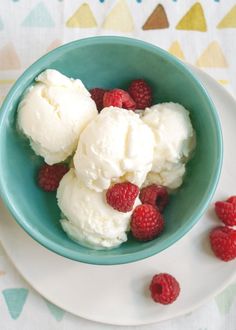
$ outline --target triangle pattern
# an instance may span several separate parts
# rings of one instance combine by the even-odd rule
[[[203,9],[200,3],[198,2],[192,6],[189,10],[182,18],[179,22],[176,27],[176,29],[181,30],[192,30],[204,32],[207,31],[207,27]]]
[[[225,85],[229,84],[229,81],[224,79],[219,79],[221,80],[217,80],[221,85]]]
[[[3,96],[0,96],[0,106],[1,106],[5,98],[4,94]]]
[[[236,298],[236,284],[232,284],[234,285],[231,285],[227,288],[215,298],[216,303],[219,310],[221,314],[227,314],[230,310],[231,306],[233,302]]]
[[[154,10],[148,18],[143,26],[143,30],[160,29],[164,29],[169,27],[169,22],[164,8],[160,3]]]
[[[178,41],[174,41],[171,45],[168,51],[173,55],[183,60],[185,59],[185,57],[180,45]]]
[[[0,29],[1,31],[4,27],[3,22],[0,16]]]
[[[67,20],[66,25],[67,27],[72,28],[92,28],[97,27],[97,23],[95,18],[88,4],[87,3],[83,3],[72,16]]]
[[[43,2],[40,2],[35,6],[25,18],[23,22],[22,21],[22,26],[27,27],[43,27],[47,28],[54,27],[55,24],[47,8]]]
[[[118,0],[118,1],[105,19],[103,23],[102,28],[109,30],[117,31],[122,32],[131,32],[134,30],[134,26],[133,19],[128,6],[125,0]]]
[[[209,44],[209,45],[196,62],[196,65],[200,67],[227,67],[228,65],[221,48],[219,44],[215,41]]]
[[[57,321],[61,321],[62,320],[65,313],[65,311],[53,304],[48,301],[45,300],[48,308],[50,312]]]
[[[47,51],[48,52],[58,47],[62,44],[61,40],[57,39],[56,39],[48,46]]]
[[[3,85],[8,85],[15,84],[13,83],[17,80],[11,79],[0,79],[0,84]],[[1,246],[0,249],[0,254],[1,256],[1,252],[4,250],[1,251]]]
[[[4,250],[0,242],[0,256],[4,255]]]
[[[26,299],[28,295],[28,290],[23,288],[16,288],[14,289],[6,289],[2,291],[4,298],[8,308],[8,310],[12,318],[13,319],[17,319],[20,315],[24,306]]]
[[[221,29],[228,28],[236,28],[236,4],[228,13],[219,23],[217,26],[217,28]]]
[[[2,48],[0,50],[0,70],[15,70],[20,69],[20,61],[18,56],[13,45],[9,43]]]

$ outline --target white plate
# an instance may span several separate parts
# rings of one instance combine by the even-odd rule
[[[212,206],[195,227],[183,238],[171,247],[157,255],[141,261],[130,264],[113,266],[98,266],[84,264],[66,259],[47,250],[32,239],[23,231],[9,215],[1,202],[0,207],[0,238],[8,255],[24,278],[44,297],[61,308],[74,314],[90,320],[111,324],[122,325],[135,325],[148,324],[173,318],[191,311],[219,292],[235,278],[236,272],[236,262],[224,263],[213,256],[208,243],[208,230],[219,223],[214,214]],[[223,128],[224,142],[224,163],[221,179],[214,200],[223,199],[229,195],[236,193],[236,189],[233,184],[236,180],[236,156],[234,144],[236,137],[236,103],[230,95],[211,78],[197,69],[192,69],[203,83],[210,94],[219,112]],[[149,298],[148,285],[154,273],[169,272],[177,278],[181,285],[181,294],[179,298],[174,304],[167,306],[156,304]]]

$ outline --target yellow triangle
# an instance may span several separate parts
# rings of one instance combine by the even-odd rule
[[[229,84],[229,81],[227,80],[220,79],[222,80],[218,80],[219,83],[223,85],[225,85]]]
[[[195,30],[203,32],[207,31],[207,27],[205,18],[203,10],[201,4],[198,2],[194,4],[189,10],[182,18],[179,22],[176,27],[176,29],[181,30]]]
[[[236,4],[228,13],[220,22],[217,26],[217,28],[221,29],[226,28],[236,28]]]
[[[173,55],[183,60],[185,59],[185,57],[180,45],[178,41],[174,41],[170,47],[168,51]]]
[[[10,44],[5,45],[1,50],[0,48],[0,70],[15,70],[20,69],[20,61],[18,56],[13,45],[9,43]]]
[[[66,24],[67,27],[72,28],[90,28],[97,27],[97,23],[95,18],[88,4],[87,3],[83,3],[78,9],[67,21]]]
[[[5,85],[13,84],[15,81],[14,79],[0,79],[0,84]]]
[[[111,11],[105,19],[102,26],[105,29],[116,31],[125,32],[132,32],[134,29],[134,25],[132,16],[130,13],[129,8],[125,0],[118,0],[118,1]]]
[[[228,65],[221,48],[219,44],[215,41],[209,44],[209,45],[196,62],[196,65],[200,67],[227,67]]]

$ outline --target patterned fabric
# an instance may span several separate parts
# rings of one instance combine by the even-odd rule
[[[67,42],[85,37],[97,35],[124,35],[144,40],[160,46],[179,58],[199,67],[214,77],[218,82],[222,84],[235,96],[236,92],[236,64],[235,60],[236,48],[236,0],[203,0],[199,1],[191,0],[90,0],[0,0],[0,104],[11,86],[24,69],[42,55],[54,48]],[[116,329],[117,327],[100,325],[78,318],[67,313],[43,299],[31,288],[24,281],[13,267],[0,246],[0,329],[4,330],[19,329],[49,330],[56,329]],[[193,313],[175,320],[156,325],[138,327],[138,329],[173,330],[236,330],[236,284],[233,284],[213,300]]]

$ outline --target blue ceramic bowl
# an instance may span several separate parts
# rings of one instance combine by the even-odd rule
[[[96,37],[73,42],[58,48],[44,56],[27,69],[14,85],[5,100],[0,113],[0,189],[2,198],[15,219],[25,231],[41,244],[47,248],[65,257],[79,261],[94,264],[104,264],[108,265],[126,263],[142,259],[155,254],[167,248],[187,233],[203,214],[213,195],[219,178],[222,162],[222,138],[219,119],[212,103],[205,90],[191,72],[178,60],[166,52],[150,44],[141,41],[119,37]],[[154,91],[154,102],[178,102],[185,106],[191,112],[191,119],[197,135],[197,146],[194,156],[187,166],[187,173],[182,186],[172,198],[165,212],[166,224],[163,234],[158,238],[150,242],[140,243],[130,237],[128,241],[118,248],[106,251],[97,251],[80,246],[69,239],[62,229],[59,222],[60,214],[54,193],[45,193],[37,187],[35,178],[37,170],[42,162],[41,158],[36,156],[23,138],[22,140],[16,130],[16,114],[18,103],[25,89],[33,83],[34,79],[39,73],[48,68],[56,69],[68,76],[81,79],[88,88],[96,87],[113,88],[117,87],[126,88],[128,83],[135,78],[145,78],[152,84]]]

